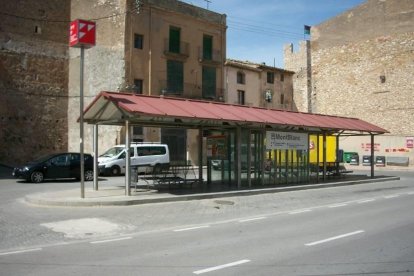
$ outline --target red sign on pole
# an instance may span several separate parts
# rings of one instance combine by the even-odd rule
[[[70,27],[69,46],[72,47],[82,47],[89,48],[94,46],[95,45],[96,37],[96,24],[95,22],[78,19],[76,20],[75,20],[70,23]]]

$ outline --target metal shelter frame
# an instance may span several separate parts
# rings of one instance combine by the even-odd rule
[[[379,127],[358,119],[352,118],[277,110],[221,103],[160,96],[154,96],[136,95],[128,93],[106,92],[100,92],[84,111],[84,122],[94,125],[93,137],[94,163],[94,189],[98,191],[98,125],[112,125],[125,126],[125,147],[130,148],[131,126],[136,125],[148,127],[171,127],[193,129],[199,129],[198,153],[199,168],[203,168],[203,130],[211,128],[218,129],[234,129],[236,134],[235,178],[237,183],[237,187],[241,188],[241,179],[239,175],[241,171],[241,135],[242,129],[263,131],[279,131],[298,132],[318,135],[318,146],[317,161],[320,162],[319,149],[319,135],[323,135],[323,180],[325,180],[327,167],[326,156],[326,135],[336,135],[339,144],[339,136],[371,136],[371,178],[374,178],[374,136],[389,132]],[[126,150],[125,195],[131,196],[130,151]],[[203,180],[203,170],[199,169],[199,180]],[[250,186],[250,168],[248,168],[248,181]],[[248,161],[252,157],[249,152]],[[316,180],[319,181],[319,173]]]

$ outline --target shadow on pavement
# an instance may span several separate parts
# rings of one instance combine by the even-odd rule
[[[0,179],[14,179],[13,175],[12,177],[13,168],[5,165],[0,164]]]

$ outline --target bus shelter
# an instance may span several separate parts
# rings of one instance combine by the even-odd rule
[[[329,148],[333,149],[338,157],[339,136],[367,135],[371,137],[371,160],[374,160],[374,136],[389,132],[388,131],[365,121],[353,118],[306,113],[288,111],[179,98],[139,95],[104,91],[100,93],[84,111],[84,121],[94,125],[94,153],[98,152],[97,143],[99,125],[112,125],[125,126],[126,134],[126,148],[130,147],[130,131],[132,126],[155,127],[170,127],[192,129],[198,129],[198,168],[207,165],[207,175],[203,176],[203,169],[198,169],[198,179],[207,185],[213,181],[221,181],[239,188],[251,187],[256,185],[302,183],[308,183],[313,176],[317,182],[326,179],[328,173],[339,173],[338,159],[332,164],[328,159]],[[127,151],[126,163],[125,190],[126,195],[130,195],[131,180],[129,151]],[[95,154],[95,186],[97,190],[97,154]],[[374,178],[374,162],[371,162],[371,177]],[[316,149],[313,155],[312,149]]]

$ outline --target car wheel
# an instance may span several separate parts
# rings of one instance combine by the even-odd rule
[[[111,167],[111,175],[116,176],[120,175],[121,172],[119,167],[118,166],[115,166]]]
[[[93,170],[87,170],[85,171],[84,180],[87,181],[93,181],[94,177],[94,175]]]
[[[36,171],[32,173],[30,177],[31,182],[38,183],[42,182],[44,180],[44,176],[42,172]]]

